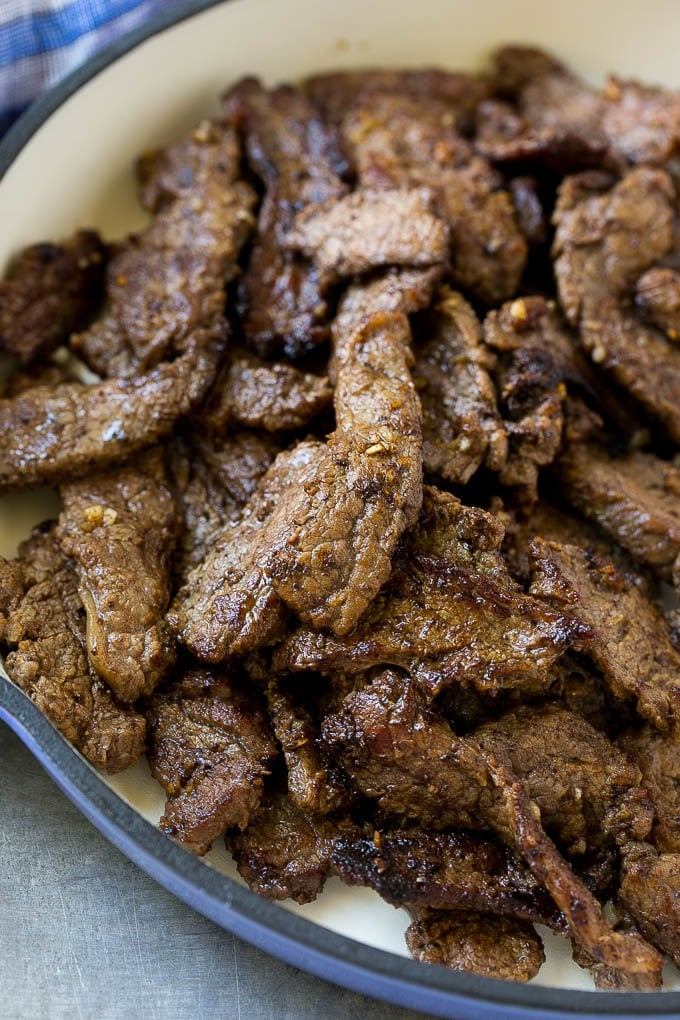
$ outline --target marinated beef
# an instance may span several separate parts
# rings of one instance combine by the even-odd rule
[[[184,351],[196,330],[212,326],[224,313],[226,283],[238,273],[238,254],[253,225],[254,190],[239,178],[241,149],[232,126],[218,121],[205,121],[173,147],[147,158],[143,190],[148,206],[157,213],[149,227],[115,246],[106,271],[106,312],[88,331],[73,338],[72,345],[87,364],[102,376],[128,378],[150,370],[161,361]]]
[[[483,463],[493,470],[502,469],[507,453],[507,437],[496,406],[496,393],[489,374],[494,361],[482,343],[479,323],[474,312],[461,295],[446,287],[439,291],[432,316],[428,322],[426,339],[415,348],[414,381],[421,400],[423,423],[423,457],[425,470],[456,483],[465,484]]]
[[[116,772],[135,764],[141,756],[145,741],[145,721],[136,711],[118,706],[109,690],[90,668],[85,647],[84,610],[79,598],[76,572],[59,547],[54,529],[39,528],[20,546],[17,560],[0,564],[0,613],[4,621],[2,639],[9,651],[4,662],[7,674],[47,716],[67,739],[94,765],[108,772]]]
[[[306,474],[288,514],[288,529],[271,545],[268,558],[277,594],[304,621],[342,635],[351,630],[390,573],[392,554],[402,533],[415,522],[422,500],[422,440],[420,407],[409,369],[411,358],[409,321],[402,312],[371,311],[356,329],[345,331],[347,317],[341,307],[334,333],[336,431],[331,435],[321,461]],[[353,291],[361,286],[349,288],[347,301],[354,302]]]
[[[211,385],[224,341],[224,328],[220,325],[207,330],[200,330],[193,334],[183,355],[133,379],[113,379],[91,385],[76,383],[36,387],[16,397],[0,399],[0,491],[40,485],[56,484],[88,475],[118,464],[167,435],[178,420],[196,406]]]
[[[608,455],[605,449],[591,444],[574,444],[569,446],[557,465],[557,473],[564,498],[583,514],[595,522],[638,561],[666,580],[673,580],[675,562],[680,552],[680,473],[673,464],[646,452],[635,451],[617,460]]]
[[[90,317],[95,314],[102,297],[106,247],[94,231],[80,231],[59,244],[43,243],[24,248],[10,265],[4,280],[0,281],[0,348],[18,356],[23,365],[44,358],[60,345],[67,342],[71,333],[86,326]]]
[[[149,734],[148,760],[152,775],[165,787],[168,797],[160,827],[188,849],[200,855],[205,854],[215,839],[229,827],[246,828],[257,809],[263,792],[263,782],[276,755],[276,749],[263,712],[249,695],[234,685],[226,674],[195,670],[180,678],[162,692],[152,696],[145,711]]]
[[[648,839],[660,853],[680,853],[680,746],[675,734],[661,734],[647,725],[639,729],[625,732],[618,737],[617,742],[628,757],[640,768],[645,787],[651,798],[654,809],[654,821]]]
[[[186,583],[175,598],[167,617],[169,628],[198,658],[213,663],[270,643],[280,635],[284,618],[284,607],[274,589],[269,563],[270,552],[282,535],[287,536],[290,526],[291,500],[295,500],[326,455],[324,443],[309,441],[279,455],[264,476],[238,521],[227,525],[219,532],[206,557],[189,575]]]
[[[319,206],[308,207],[296,216],[293,230],[286,236],[285,247],[302,253],[313,260],[323,286],[329,286],[341,278],[362,274],[374,269],[396,266],[415,268],[441,264],[445,261],[449,243],[448,230],[444,222],[432,213],[433,195],[426,188],[413,188],[409,190],[379,191],[356,191],[338,200],[333,199]]]
[[[343,195],[347,188],[338,175],[346,168],[335,130],[323,122],[309,100],[295,88],[285,85],[268,92],[256,79],[248,78],[235,85],[225,96],[225,110],[242,134],[250,167],[264,183],[265,195],[260,209],[256,233],[245,272],[239,284],[239,302],[243,317],[242,326],[247,343],[258,355],[269,356],[281,351],[289,357],[298,357],[328,338],[329,328],[325,295],[316,269],[283,248],[285,237],[293,226],[295,215],[303,209]]]
[[[672,244],[673,186],[666,172],[643,167],[629,172],[613,188],[611,178],[593,172],[565,179],[560,188],[554,219],[557,227],[553,249],[555,272],[561,304],[570,323],[579,327],[580,343],[593,362],[607,372],[615,382],[631,394],[651,416],[659,420],[675,440],[680,439],[680,351],[654,327],[644,323],[629,304],[638,277],[666,253]]]
[[[546,959],[542,940],[530,923],[504,916],[495,916],[466,910],[454,911],[419,909],[405,934],[406,944],[412,956],[418,961],[445,966],[454,970],[473,973],[481,976],[520,982],[528,981],[537,974]]]
[[[342,126],[343,139],[355,165],[360,187],[370,190],[383,190],[425,187],[433,192],[437,211],[450,226],[451,248],[451,272],[454,284],[488,305],[506,299],[515,292],[526,260],[527,248],[516,222],[510,196],[502,187],[502,180],[486,160],[476,155],[452,125],[453,118],[447,104],[434,100],[421,101],[401,94],[376,93],[360,96],[344,118]]]
[[[64,504],[56,534],[64,553],[73,560],[78,579],[78,592],[86,613],[86,641],[89,663],[121,701],[130,703],[151,692],[175,662],[175,646],[163,619],[170,599],[170,563],[177,532],[177,516],[174,498],[167,482],[162,451],[153,450],[141,455],[136,461],[111,472],[62,485],[59,491]]]
[[[511,916],[547,925],[558,931],[565,931],[565,921],[550,897],[513,853],[490,839],[464,832],[439,832],[415,830],[377,831],[371,836],[356,832],[339,836],[332,851],[333,865],[343,882],[349,885],[367,886],[379,893],[382,898],[396,907],[468,910]]]
[[[632,915],[644,937],[663,952],[668,954],[676,965],[680,965],[680,853],[658,853],[648,844],[630,847],[624,858],[622,868],[622,878],[617,900]]]
[[[223,435],[237,424],[273,433],[303,428],[331,405],[332,391],[327,378],[302,371],[284,362],[267,363],[245,350],[231,352],[227,363],[216,382],[206,406],[199,416],[209,429]]]
[[[676,728],[680,700],[680,656],[670,642],[667,628],[659,607],[649,600],[637,585],[635,575],[620,573],[612,563],[592,555],[578,547],[536,538],[529,549],[532,574],[531,592],[560,608],[569,607],[591,628],[592,636],[588,651],[600,668],[615,697],[633,701],[639,714],[662,731]]]
[[[588,630],[577,618],[552,611],[546,604],[521,594],[510,579],[497,551],[502,539],[502,527],[486,512],[462,506],[455,497],[442,494],[426,499],[418,530],[408,535],[394,562],[391,578],[346,638],[301,627],[275,651],[276,668],[360,671],[379,665],[396,665],[408,669],[431,695],[452,684],[471,684],[483,691],[516,687],[546,689],[549,667],[575,640],[587,638]],[[434,518],[443,532],[440,542],[430,529]]]
[[[680,273],[668,268],[656,267],[642,274],[637,282],[635,292],[635,301],[638,306],[658,329],[665,333],[668,338],[673,341],[680,339]]]

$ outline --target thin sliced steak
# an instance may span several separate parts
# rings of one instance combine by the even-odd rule
[[[648,838],[660,853],[680,853],[680,744],[675,734],[660,733],[646,724],[638,730],[625,732],[617,738],[617,743],[631,760],[640,768],[645,786],[651,798],[654,808],[654,820],[652,829]]]

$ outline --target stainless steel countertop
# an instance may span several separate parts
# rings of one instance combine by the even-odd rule
[[[61,793],[12,732],[0,722],[0,1018],[8,1020],[40,1020],[56,1018],[110,1020],[143,1017],[147,1020],[211,1020],[215,1018],[346,1020],[353,1017],[363,1020],[417,1020],[422,1014],[381,1003],[327,984],[268,956],[215,925],[171,896],[110,845]]]

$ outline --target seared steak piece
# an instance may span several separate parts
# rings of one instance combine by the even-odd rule
[[[230,352],[228,361],[218,378],[200,418],[210,429],[223,434],[232,431],[234,423],[274,433],[302,428],[330,406],[332,399],[332,391],[327,378],[302,371],[284,362],[266,362],[244,350]]]
[[[44,243],[24,248],[11,264],[5,279],[0,282],[0,348],[18,356],[22,364],[44,358],[59,345],[67,342],[71,333],[84,327],[95,312],[102,297],[106,247],[94,231],[80,231],[60,244]]]
[[[415,384],[421,400],[423,420],[423,457],[425,470],[456,483],[465,484],[483,463],[493,470],[502,469],[507,453],[507,437],[496,406],[496,393],[489,374],[494,360],[482,343],[480,325],[474,312],[461,295],[447,288],[441,288],[433,312],[427,324],[427,337],[415,350],[416,363],[413,372]]]
[[[313,260],[323,285],[328,286],[340,279],[391,266],[416,267],[443,264],[447,254],[449,241],[447,225],[432,213],[433,194],[425,188],[414,188],[409,190],[379,191],[356,191],[338,200],[332,199],[319,206],[308,207],[296,216],[293,230],[286,236],[285,247],[302,253]]]
[[[648,163],[663,164],[673,156],[680,143],[680,94],[666,89],[641,85],[634,81],[625,81],[611,77],[601,92],[595,92],[572,72],[548,54],[529,47],[507,46],[496,52],[496,87],[498,91],[515,99],[521,114],[531,129],[572,132],[593,144],[606,143],[617,162],[637,164]]]
[[[355,163],[360,187],[370,190],[382,190],[426,187],[434,192],[437,211],[450,226],[451,246],[451,270],[454,284],[489,305],[502,300],[515,293],[526,259],[527,247],[515,221],[512,203],[499,175],[483,158],[475,155],[470,146],[454,129],[449,108],[441,101],[419,101],[402,94],[379,93],[359,96],[342,123],[343,139]]]
[[[443,266],[420,270],[412,269],[394,269],[378,274],[362,282],[362,286],[350,286],[342,296],[333,325],[334,337],[349,337],[360,328],[367,317],[376,312],[399,312],[409,316],[424,309],[430,304],[435,286],[441,274]]]
[[[571,444],[558,462],[557,473],[564,498],[586,516],[595,522],[638,561],[649,567],[659,576],[667,580],[673,580],[675,562],[680,552],[680,473],[673,464],[644,451],[635,451],[622,458],[614,459],[604,449],[591,444]]]
[[[371,97],[380,93],[399,94],[419,102],[426,106],[430,101],[439,101],[447,106],[453,124],[460,130],[465,131],[471,126],[473,115],[478,103],[488,95],[490,90],[490,80],[482,75],[431,68],[422,68],[414,70],[387,70],[370,68],[365,70],[334,72],[316,75],[305,80],[304,87],[306,93],[321,110],[325,119],[339,125],[346,113],[359,97],[364,95],[369,102]]]
[[[345,167],[335,130],[323,122],[309,100],[295,88],[284,85],[268,92],[256,79],[248,78],[238,83],[224,97],[225,110],[242,134],[250,167],[265,184],[265,194],[259,213],[257,230],[245,272],[239,284],[239,300],[244,315],[243,328],[247,344],[263,357],[279,352],[295,359],[328,338],[328,324],[325,295],[316,269],[285,250],[283,244],[297,213],[303,209],[343,195],[348,189],[339,176]]]
[[[624,857],[622,868],[622,878],[617,900],[634,918],[643,936],[659,949],[668,954],[676,965],[680,965],[680,853],[657,853],[648,843],[630,846]]]
[[[192,334],[199,328],[210,326],[223,315],[226,283],[238,273],[238,254],[254,223],[252,212],[256,198],[253,189],[239,178],[241,152],[233,127],[216,121],[204,121],[186,137],[168,149],[147,159],[143,194],[156,215],[148,228],[115,246],[106,271],[106,312],[88,331],[72,339],[73,347],[90,366],[102,376],[132,377],[185,350]]]
[[[30,538],[20,546],[17,561],[0,564],[0,616],[4,618],[2,640],[10,650],[5,662],[8,675],[48,717],[66,738],[95,766],[113,773],[135,764],[143,753],[145,737],[145,721],[138,713],[118,705],[107,688],[90,667],[85,648],[84,611],[78,595],[77,573],[58,545],[53,529],[37,528]]]
[[[425,829],[491,828],[507,846],[518,851],[540,885],[546,888],[565,917],[572,936],[599,961],[626,972],[643,973],[659,970],[663,959],[638,936],[614,932],[604,918],[599,904],[559,853],[540,825],[540,810],[506,761],[484,750],[473,736],[457,738],[442,718],[426,705],[413,682],[390,670],[344,701],[342,712],[325,718],[322,736],[361,793],[376,801],[381,812],[394,818],[419,822]]]
[[[54,386],[38,386],[16,397],[0,399],[0,491],[25,487],[53,484],[82,477],[121,463],[129,456],[155,443],[170,432],[176,421],[198,404],[211,384],[223,345],[224,327],[219,325],[207,330],[199,330],[191,337],[184,355],[133,379],[114,379],[91,385],[73,382]]]
[[[592,556],[581,548],[536,538],[529,549],[532,572],[531,592],[561,608],[568,607],[593,629],[588,651],[600,668],[615,697],[634,701],[637,712],[662,731],[677,727],[680,704],[680,656],[670,643],[668,631],[660,609],[637,587],[635,574],[621,574],[611,562]]]
[[[315,816],[327,814],[349,806],[350,795],[341,775],[317,745],[318,729],[309,710],[291,684],[281,677],[272,677],[266,682],[265,695],[272,729],[281,746],[287,769],[287,789],[289,797],[301,811]]]
[[[342,306],[334,327],[335,409],[337,426],[319,463],[310,466],[293,506],[288,509],[288,528],[272,546],[268,558],[277,595],[306,622],[342,635],[351,630],[390,573],[392,553],[402,533],[415,522],[422,500],[422,440],[420,407],[409,369],[411,361],[409,321],[403,312],[369,311],[357,328],[345,329],[351,318]],[[348,289],[346,301],[352,307],[357,289],[361,303],[363,287],[357,285]]]
[[[615,382],[631,394],[653,418],[659,419],[674,440],[680,439],[680,352],[661,332],[643,322],[630,306],[630,297],[640,275],[666,253],[672,245],[673,187],[667,173],[644,167],[630,171],[613,188],[611,179],[593,172],[565,179],[560,188],[554,217],[557,228],[553,249],[555,271],[561,304],[569,321],[579,327],[580,343],[593,362],[607,372]]]
[[[646,271],[637,281],[635,293],[635,302],[658,329],[665,333],[670,340],[675,341],[680,340],[680,273],[670,268],[657,267]]]
[[[165,787],[168,797],[160,827],[188,849],[200,855],[205,854],[215,839],[229,827],[246,828],[257,809],[263,792],[263,782],[276,755],[276,749],[264,714],[249,695],[235,686],[226,674],[196,671],[181,677],[161,693],[152,696],[145,711],[149,734],[148,760],[152,775]]]
[[[502,527],[492,516],[481,510],[462,506],[454,496],[427,492],[418,528],[407,536],[395,560],[391,578],[346,638],[300,627],[277,649],[274,660],[276,668],[361,671],[380,665],[398,665],[410,670],[427,691],[434,695],[450,684],[471,684],[483,691],[517,687],[544,690],[548,683],[548,668],[575,640],[587,637],[588,630],[577,618],[552,611],[547,605],[522,594],[510,578],[497,551],[502,539]]]
[[[628,757],[640,768],[645,786],[651,798],[654,808],[654,820],[652,829],[648,838],[660,853],[680,853],[680,745],[676,734],[661,734],[647,725],[636,731],[627,731],[618,737],[617,742]]]
[[[332,851],[333,865],[343,882],[353,886],[367,886],[375,890],[387,902],[397,907],[471,910],[511,916],[547,925],[558,931],[565,931],[565,921],[548,894],[515,855],[489,838],[462,832],[438,832],[415,830],[399,830],[390,832],[376,831],[371,837],[358,832],[339,836]]]
[[[264,799],[259,809],[245,831],[227,833],[227,846],[234,856],[239,872],[252,890],[273,900],[292,899],[299,903],[306,903],[315,899],[334,870],[331,855],[336,841],[342,833],[354,828],[350,823],[342,822],[337,823],[325,818],[313,818],[306,814],[288,797],[277,791]]]
[[[280,633],[284,619],[283,606],[273,587],[269,555],[282,535],[287,536],[291,522],[291,502],[295,503],[306,482],[325,458],[325,445],[316,441],[309,441],[279,455],[261,481],[236,524],[227,524],[218,534],[205,559],[190,573],[186,583],[176,597],[167,618],[171,631],[199,658],[212,663],[271,643]]]
[[[111,472],[62,485],[59,491],[64,504],[56,535],[65,554],[73,559],[78,579],[78,592],[86,613],[86,643],[90,664],[122,702],[135,702],[140,696],[149,695],[175,662],[175,645],[163,621],[170,597],[170,563],[178,528],[175,500],[167,482],[162,450],[156,449],[141,455],[136,461]]]
[[[236,521],[261,479],[282,447],[272,436],[245,429],[230,429],[227,436],[201,436],[195,432],[186,437],[176,436],[169,445],[169,466],[181,520],[174,560],[174,572],[179,582],[184,583],[191,570],[204,560],[226,523]]]
[[[659,990],[662,985],[662,973],[653,971],[641,974],[632,974],[613,969],[602,963],[597,961],[579,945],[572,940],[572,956],[575,963],[579,966],[590,971],[596,988],[601,990],[614,991],[624,991],[631,990],[644,991]],[[624,913],[614,926],[617,931],[639,932],[631,916]]]
[[[405,933],[406,944],[412,956],[419,961],[444,966],[454,970],[473,973],[481,976],[520,982],[528,981],[536,975],[546,959],[542,940],[531,924],[511,917],[490,915],[468,910],[455,911],[419,909],[411,912],[414,919]]]

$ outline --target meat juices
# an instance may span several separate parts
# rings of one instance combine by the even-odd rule
[[[680,964],[680,652],[680,614],[661,602],[670,585],[680,591],[680,199],[680,93],[614,77],[596,91],[549,54],[525,47],[500,48],[489,75],[433,69],[341,71],[271,88],[250,77],[226,90],[221,114],[137,161],[137,184],[149,225],[127,238],[103,241],[91,230],[18,252],[0,289],[0,345],[15,359],[0,392],[0,491],[57,485],[63,501],[58,521],[41,524],[10,561],[0,559],[0,645],[10,677],[97,768],[116,772],[146,757],[167,798],[159,827],[184,848],[202,856],[221,838],[250,888],[272,899],[314,900],[329,878],[367,887],[410,915],[405,944],[415,959],[504,980],[530,981],[545,959],[537,923],[571,940],[574,959],[602,989],[658,989],[665,955]]]

